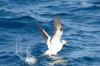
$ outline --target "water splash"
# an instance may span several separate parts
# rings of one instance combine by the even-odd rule
[[[23,62],[24,58],[22,51],[22,46],[21,48],[20,43],[17,42],[17,39],[16,42],[16,54]]]
[[[21,60],[30,65],[33,65],[37,62],[35,57],[31,55],[30,51],[29,53],[29,47],[30,49],[29,45],[30,47],[31,43],[29,44],[28,45],[26,49],[25,54],[22,54],[25,52],[23,52],[21,47],[20,44],[16,43],[16,54]]]
[[[66,59],[66,61],[58,56],[48,56],[49,60],[48,62],[48,59],[45,63],[44,61],[45,66],[67,66],[67,62],[68,63]]]
[[[26,51],[26,55],[25,62],[30,65],[32,65],[36,63],[36,58],[30,54],[29,49],[29,45],[31,44],[28,44]]]

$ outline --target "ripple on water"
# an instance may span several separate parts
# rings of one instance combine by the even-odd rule
[[[0,66],[29,66],[21,60],[16,54],[15,56],[15,46],[16,42],[21,45],[22,49],[23,54],[24,53],[26,46],[31,42],[32,44],[30,48],[30,52],[36,57],[37,61],[36,66],[67,66],[65,65],[72,66],[100,66],[99,60],[100,56],[100,37],[99,39],[100,33],[100,16],[99,18],[100,12],[100,3],[99,1],[89,0],[76,0],[78,1],[72,0],[69,1],[65,0],[48,0],[50,1],[42,0],[1,0],[0,3]],[[59,16],[59,20],[60,20],[63,26],[64,33],[62,39],[63,39],[67,40],[69,45],[68,46],[64,45],[63,48],[58,54],[59,57],[53,56],[55,57],[42,56],[41,58],[41,56],[47,49],[45,42],[37,30],[35,23],[38,23],[51,35],[53,28],[50,27],[53,27],[53,16],[55,15]],[[17,41],[16,39],[17,37]]]

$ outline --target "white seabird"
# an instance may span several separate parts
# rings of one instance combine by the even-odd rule
[[[48,47],[48,50],[43,54],[46,55],[57,55],[57,53],[61,50],[63,46],[66,42],[65,40],[60,40],[63,33],[62,26],[60,22],[59,21],[57,16],[55,16],[54,19],[54,32],[51,38],[50,36],[49,36],[44,29],[39,26],[38,25],[39,29],[39,30],[43,37],[44,37]]]

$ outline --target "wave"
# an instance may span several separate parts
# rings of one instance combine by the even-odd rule
[[[58,16],[62,24],[64,32],[63,37],[64,39],[68,40],[68,42],[69,46],[64,46],[61,52],[57,54],[62,57],[63,57],[64,60],[68,60],[68,65],[71,66],[75,66],[75,64],[78,66],[82,66],[82,65],[86,66],[90,64],[90,66],[93,65],[95,66],[97,64],[100,66],[99,61],[100,61],[99,56],[99,48],[100,40],[99,42],[100,28],[100,19],[99,15],[100,7],[100,3],[99,1],[89,0],[84,0],[86,1],[80,0],[76,0],[78,1],[72,0],[69,1],[65,0],[23,0],[0,0],[0,51],[0,66],[5,66],[5,64],[7,64],[6,66],[25,66],[26,64],[25,65],[21,59],[15,54],[15,39],[18,37],[22,38],[22,40],[18,39],[18,42],[21,42],[21,48],[22,46],[24,50],[22,50],[23,53],[25,49],[30,42],[32,42],[31,50],[30,51],[33,56],[36,56],[38,62],[35,64],[39,65],[48,66],[49,64],[53,65],[54,64],[56,65],[60,63],[57,59],[57,61],[48,59],[48,57],[39,57],[47,48],[42,38],[39,33],[35,24],[36,23],[40,24],[48,33],[48,34],[52,34],[53,28],[50,27],[53,27],[53,16]]]

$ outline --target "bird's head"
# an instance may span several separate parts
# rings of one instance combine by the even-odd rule
[[[68,45],[66,40],[61,40],[61,42],[63,45],[65,45],[63,44]]]

